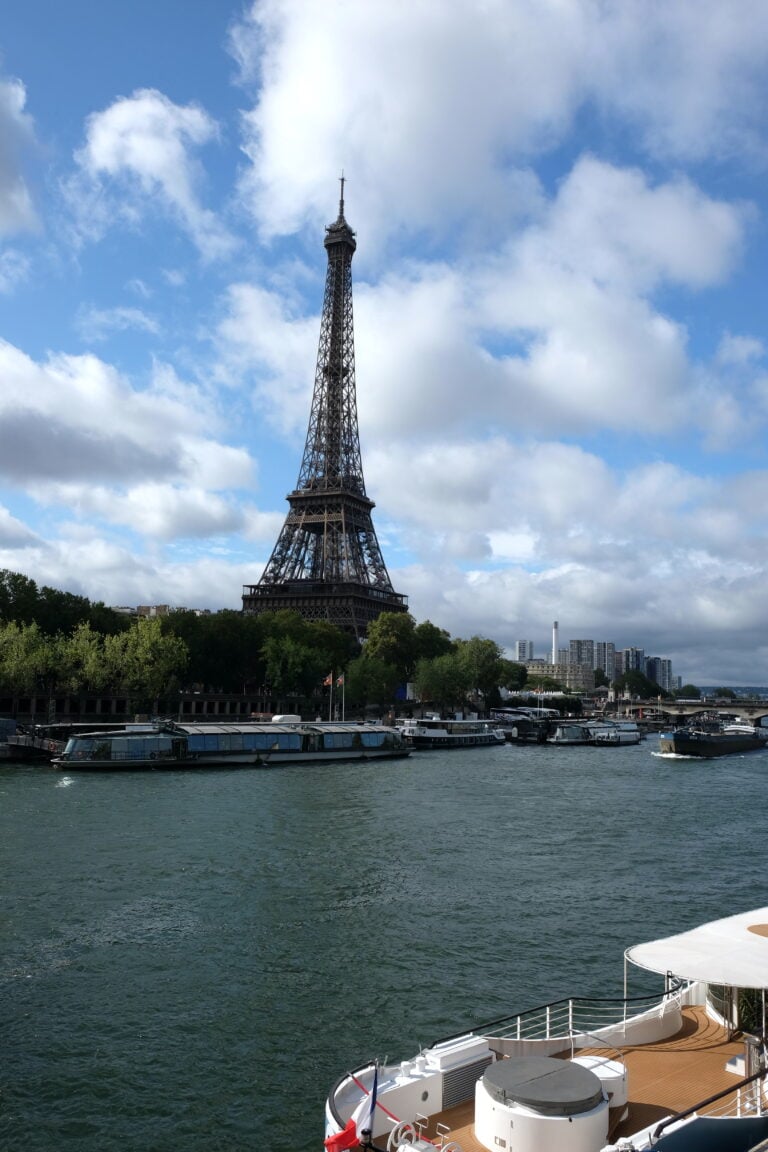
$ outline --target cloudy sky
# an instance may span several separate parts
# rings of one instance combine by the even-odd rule
[[[346,215],[359,240],[353,265],[358,401],[365,480],[394,589],[409,596],[412,613],[460,635],[533,640],[544,656],[557,618],[561,641],[592,637],[671,658],[675,674],[699,683],[768,684],[766,223],[768,162],[768,28],[764,0],[541,0],[134,0],[129,4],[27,0],[7,7],[0,25],[0,566],[107,603],[240,607],[243,584],[257,581],[279,532],[298,473],[309,414],[325,273],[324,228],[337,214],[339,173],[346,173]]]

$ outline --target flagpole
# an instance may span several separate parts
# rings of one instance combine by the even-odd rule
[[[329,723],[332,719],[333,695],[334,679],[333,681],[334,674],[332,670],[330,681],[329,706],[329,717],[328,715]]]
[[[346,720],[345,719],[345,676],[342,677],[342,721]]]

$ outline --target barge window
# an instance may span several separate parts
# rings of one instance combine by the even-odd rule
[[[357,734],[349,732],[343,732],[339,733],[325,733],[323,739],[325,749],[331,749],[335,748],[340,749],[349,748],[353,747],[354,736]]]

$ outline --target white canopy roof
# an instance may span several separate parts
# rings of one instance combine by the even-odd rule
[[[626,959],[639,967],[664,974],[669,972],[680,978],[744,988],[768,988],[768,906],[711,922],[686,932],[629,948],[625,953]]]

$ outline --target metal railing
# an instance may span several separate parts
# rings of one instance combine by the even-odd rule
[[[500,1018],[474,1028],[440,1038],[429,1047],[434,1047],[470,1034],[500,1039],[533,1040],[567,1039],[581,1033],[588,1035],[610,1027],[624,1024],[629,1019],[655,1007],[661,1007],[669,1001],[679,1000],[680,992],[686,985],[681,981],[676,983],[664,994],[657,993],[628,998],[588,998],[584,997],[566,998],[532,1008],[516,1015]]]

